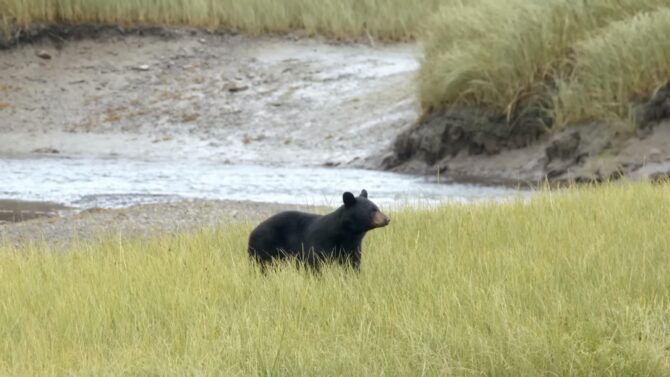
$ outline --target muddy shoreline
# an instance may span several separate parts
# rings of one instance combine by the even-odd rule
[[[55,217],[72,209],[59,203],[49,202],[44,202],[20,200],[0,199],[0,225],[4,224],[15,223],[41,218],[50,217]]]
[[[414,75],[418,67],[418,48],[415,44],[369,45],[358,43],[343,43],[322,38],[304,39],[294,35],[252,37],[226,32],[215,33],[189,28],[142,27],[128,30],[117,27],[85,25],[81,26],[37,27],[16,36],[0,53],[0,132],[6,142],[0,145],[0,155],[22,155],[47,154],[142,158],[205,159],[227,163],[267,164],[301,166],[349,166],[361,168],[376,168],[369,161],[386,150],[395,136],[416,118],[419,108],[414,93]]]
[[[535,186],[539,183],[595,182],[626,177],[633,179],[658,179],[670,174],[670,90],[661,90],[639,107],[639,128],[633,132],[616,131],[605,124],[578,125],[554,132],[539,112],[520,111],[525,115],[508,119],[483,109],[456,109],[420,115],[413,82],[421,52],[416,45],[374,47],[322,39],[303,39],[296,35],[252,38],[225,31],[207,31],[193,28],[149,26],[124,28],[117,25],[37,25],[27,30],[15,31],[0,46],[15,57],[4,62],[9,71],[10,82],[0,82],[0,91],[8,94],[0,119],[13,113],[0,129],[9,145],[0,149],[0,155],[60,154],[144,157],[208,158],[228,163],[240,161],[247,163],[310,166],[343,166],[439,177],[442,182],[478,183],[486,185]],[[46,95],[73,91],[76,98],[66,101],[67,121],[48,102],[37,116],[21,110],[36,99],[35,93],[20,98],[21,84]],[[76,70],[82,61],[87,62],[83,69],[97,71],[102,79],[81,72],[67,74],[62,71]],[[69,76],[68,80],[54,83],[34,75],[41,70],[45,76]],[[65,60],[63,65],[53,64],[66,53],[83,57]],[[353,67],[341,69],[338,59],[347,59]],[[378,74],[366,75],[363,71],[381,66]],[[39,68],[26,70],[21,64],[30,61]],[[116,79],[129,83],[122,87],[110,87]],[[45,60],[34,57],[43,52],[50,56]],[[186,88],[187,95],[173,94]],[[129,55],[119,51],[133,47]],[[217,63],[233,69],[217,69]]]
[[[414,83],[420,52],[416,44],[372,46],[290,36],[249,37],[225,32],[210,32],[189,28],[144,27],[125,29],[115,26],[40,26],[14,35],[0,46],[0,99],[0,156],[73,156],[187,159],[234,163],[306,166],[354,167],[429,176],[441,181],[529,187],[542,183],[586,182],[616,179],[660,179],[670,175],[670,99],[658,97],[646,125],[633,134],[616,131],[604,124],[582,125],[548,133],[540,115],[507,122],[480,109],[458,109],[421,116]],[[55,204],[0,201],[0,242],[10,244],[45,240],[56,245],[66,245],[74,239],[89,240],[103,232],[128,236],[147,236],[247,220],[256,221],[284,209],[314,209],[314,207],[240,201],[188,200],[174,203],[149,204],[117,209],[72,210]]]
[[[413,126],[398,134],[391,151],[381,159],[380,165],[387,170],[411,174],[440,175],[452,182],[477,182],[481,183],[532,187],[542,184],[558,185],[613,181],[623,178],[633,180],[663,180],[670,177],[670,91],[661,91],[645,105],[648,112],[634,131],[617,130],[605,123],[596,123],[570,126],[556,131],[546,128],[539,118],[533,118],[519,124],[511,123],[503,117],[489,114],[479,109],[456,109],[424,115]]]
[[[395,135],[415,118],[419,109],[414,96],[413,75],[417,68],[417,46],[409,44],[371,46],[361,43],[343,43],[321,38],[303,39],[296,35],[250,37],[228,32],[211,32],[191,28],[129,27],[87,25],[38,26],[15,33],[0,45],[0,126],[0,156],[27,158],[70,157],[153,160],[205,161],[210,164],[238,164],[284,166],[320,166],[374,168],[365,161],[387,149]],[[257,221],[279,211],[288,209],[319,210],[310,206],[230,200],[183,200],[176,202],[139,205],[118,209],[68,209],[56,204],[6,200],[0,203],[0,244],[9,245],[42,241],[62,247],[74,240],[91,240],[102,234],[145,237],[243,221]]]
[[[0,246],[18,246],[43,242],[53,249],[65,249],[77,242],[93,242],[101,238],[119,237],[130,238],[140,237],[144,239],[182,232],[195,231],[202,228],[214,228],[233,223],[255,223],[275,213],[285,210],[298,210],[314,212],[326,212],[328,207],[226,200],[184,200],[177,202],[137,205],[124,208],[113,209],[93,208],[84,210],[74,209],[65,209],[56,205],[58,212],[48,203],[0,201],[0,212],[9,207],[21,208],[24,214],[31,212],[31,208],[44,209],[34,217],[21,222],[0,222]]]

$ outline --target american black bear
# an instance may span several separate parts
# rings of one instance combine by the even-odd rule
[[[296,211],[281,212],[269,218],[257,226],[250,234],[248,248],[249,256],[259,262],[263,272],[267,264],[275,260],[294,257],[314,270],[318,270],[321,263],[325,261],[335,261],[343,265],[348,265],[359,271],[360,265],[362,240],[367,231],[388,225],[390,220],[373,202],[367,199],[367,191],[363,190],[357,198],[350,192],[343,193],[343,205],[331,213],[324,216]]]

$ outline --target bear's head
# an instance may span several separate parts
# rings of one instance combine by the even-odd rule
[[[376,204],[367,199],[368,195],[367,190],[362,190],[359,196],[355,197],[352,193],[346,191],[343,195],[344,208],[343,213],[343,218],[344,226],[349,230],[356,232],[363,232],[388,225],[391,219],[380,211]]]

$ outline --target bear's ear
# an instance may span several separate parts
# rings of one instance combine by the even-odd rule
[[[363,189],[360,194],[361,197],[368,198],[368,194],[366,190],[364,189]]]
[[[356,200],[353,194],[349,192],[345,192],[343,195],[343,201],[346,206],[351,206],[355,204],[356,202]]]

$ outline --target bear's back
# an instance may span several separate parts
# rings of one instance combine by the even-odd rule
[[[305,233],[311,224],[323,216],[297,211],[286,211],[277,214],[269,218],[260,224],[251,232],[249,240],[249,251],[269,256],[276,255],[278,250],[297,252],[301,250],[305,237]]]

